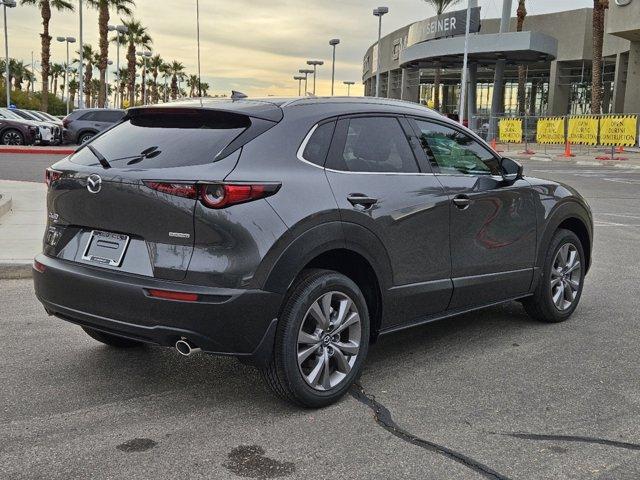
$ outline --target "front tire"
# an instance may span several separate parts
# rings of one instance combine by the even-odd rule
[[[573,313],[577,307],[581,296],[586,268],[584,250],[580,240],[574,232],[564,229],[559,229],[554,235],[550,243],[544,262],[542,274],[533,296],[523,300],[523,305],[527,313],[534,319],[545,322],[556,323],[567,320]]]
[[[112,347],[119,348],[132,348],[141,346],[142,342],[137,341],[113,335],[83,326],[82,329],[92,338],[97,341]]]
[[[359,288],[351,279],[337,272],[327,270],[313,269],[304,271],[291,288],[283,307],[278,324],[273,355],[269,363],[261,370],[264,378],[273,391],[284,399],[301,406],[315,408],[323,407],[334,403],[346,393],[360,373],[368,352],[370,324],[367,304]]]
[[[23,135],[18,130],[12,129],[7,129],[2,135],[1,141],[3,145],[24,145],[25,141]]]

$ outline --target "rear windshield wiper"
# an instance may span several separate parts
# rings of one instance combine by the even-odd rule
[[[112,167],[110,164],[104,156],[96,149],[91,145],[86,145],[86,146],[97,159],[104,169],[108,169]]]

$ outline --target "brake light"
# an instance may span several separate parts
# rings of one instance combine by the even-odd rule
[[[46,269],[46,266],[40,262],[34,259],[33,264],[33,268],[40,273],[44,273]]]
[[[208,184],[199,186],[200,190],[199,193],[201,202],[206,206],[210,208],[218,209],[233,205],[267,197],[276,193],[280,186],[279,184],[234,184],[226,183],[224,184]]]
[[[49,187],[50,187],[52,183],[53,183],[61,178],[62,174],[62,172],[54,170],[48,167],[45,171],[45,182],[48,188]]]
[[[66,129],[71,122],[71,121],[68,117],[65,117],[62,121],[63,127]]]
[[[151,297],[171,300],[186,301],[193,302],[198,301],[199,294],[174,291],[161,290],[153,289],[149,289],[148,292]]]
[[[267,197],[276,193],[280,187],[280,184],[274,183],[223,183],[199,184],[168,182],[162,182],[146,180],[142,182],[148,187],[162,193],[188,198],[199,198],[202,204],[209,208],[218,209]]]
[[[197,198],[197,190],[194,184],[147,181],[142,182],[148,187],[159,192],[187,198]]]

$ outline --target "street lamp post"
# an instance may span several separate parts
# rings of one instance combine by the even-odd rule
[[[313,66],[313,95],[317,94],[316,93],[316,76],[317,66],[320,66],[324,64],[324,61],[318,60],[308,60],[307,63],[308,65]]]
[[[305,95],[306,97],[308,90],[308,86],[307,88],[308,82],[308,75],[315,72],[313,71],[315,70],[307,69],[300,69],[299,72],[300,73],[305,75],[304,79],[305,83],[304,97]]]
[[[9,55],[8,44],[7,16],[7,8],[12,8],[16,6],[16,0],[0,0],[0,2],[3,6],[4,14],[4,26],[5,48],[6,66],[5,64],[6,84],[6,105],[8,109],[11,105],[10,92],[11,88],[10,83]]]
[[[147,50],[141,51],[135,52],[137,56],[143,57],[143,73],[142,78],[144,79],[141,84],[141,86],[143,93],[143,104],[146,105],[147,103],[147,89],[144,83],[146,81],[147,65],[147,59],[152,56],[151,52]]]
[[[378,17],[378,30],[377,53],[377,57],[376,80],[376,97],[380,97],[380,67],[381,55],[380,42],[381,38],[382,16],[390,11],[389,10],[388,7],[379,7],[373,10],[373,15]]]
[[[56,38],[58,42],[66,42],[66,54],[65,77],[65,83],[64,90],[66,97],[66,112],[69,116],[70,106],[70,97],[68,89],[69,63],[69,43],[75,43],[76,39],[73,37],[65,37],[59,36]]]
[[[83,108],[83,56],[83,15],[82,0],[79,0],[79,68],[78,73],[79,79],[78,86],[79,84],[78,107],[79,109]]]
[[[348,92],[348,96],[350,96],[350,87],[356,83],[353,81],[344,81],[343,84],[347,85]]]
[[[332,71],[331,92],[332,97],[334,94],[335,66],[336,46],[340,43],[340,40],[336,38],[337,39],[332,39],[329,41],[329,45],[333,47],[332,58]]]
[[[306,80],[304,76],[294,76],[293,79],[298,81],[298,96],[301,96],[301,84],[302,80]]]

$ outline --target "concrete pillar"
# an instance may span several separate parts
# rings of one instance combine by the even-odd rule
[[[390,69],[387,75],[387,81],[386,98],[395,98],[393,95],[393,90],[392,85],[394,81],[395,75],[395,71]]]
[[[562,70],[563,66],[562,62],[552,61],[550,69],[549,91],[548,110],[547,114],[553,116],[562,116],[569,113],[569,101],[570,89],[569,85],[560,85],[563,83],[562,76]]]
[[[612,107],[612,113],[622,113],[624,108],[625,93],[626,73],[629,56],[628,52],[627,52],[617,54],[614,78],[613,98]]]
[[[405,99],[405,91],[407,88],[407,75],[406,68],[402,68],[401,72],[400,91],[400,99],[403,100]]]
[[[467,102],[467,106],[466,108],[469,128],[473,130],[477,130],[477,119],[473,119],[477,112],[477,70],[478,68],[477,63],[470,63],[468,66],[468,79]]]
[[[623,113],[627,114],[640,113],[640,95],[638,91],[638,85],[640,85],[640,42],[635,41],[630,43],[630,49],[627,69],[626,88],[624,103]]]
[[[419,69],[407,69],[409,68],[403,70],[403,77],[402,94],[401,99],[413,102],[418,103],[420,99],[420,90]]]

